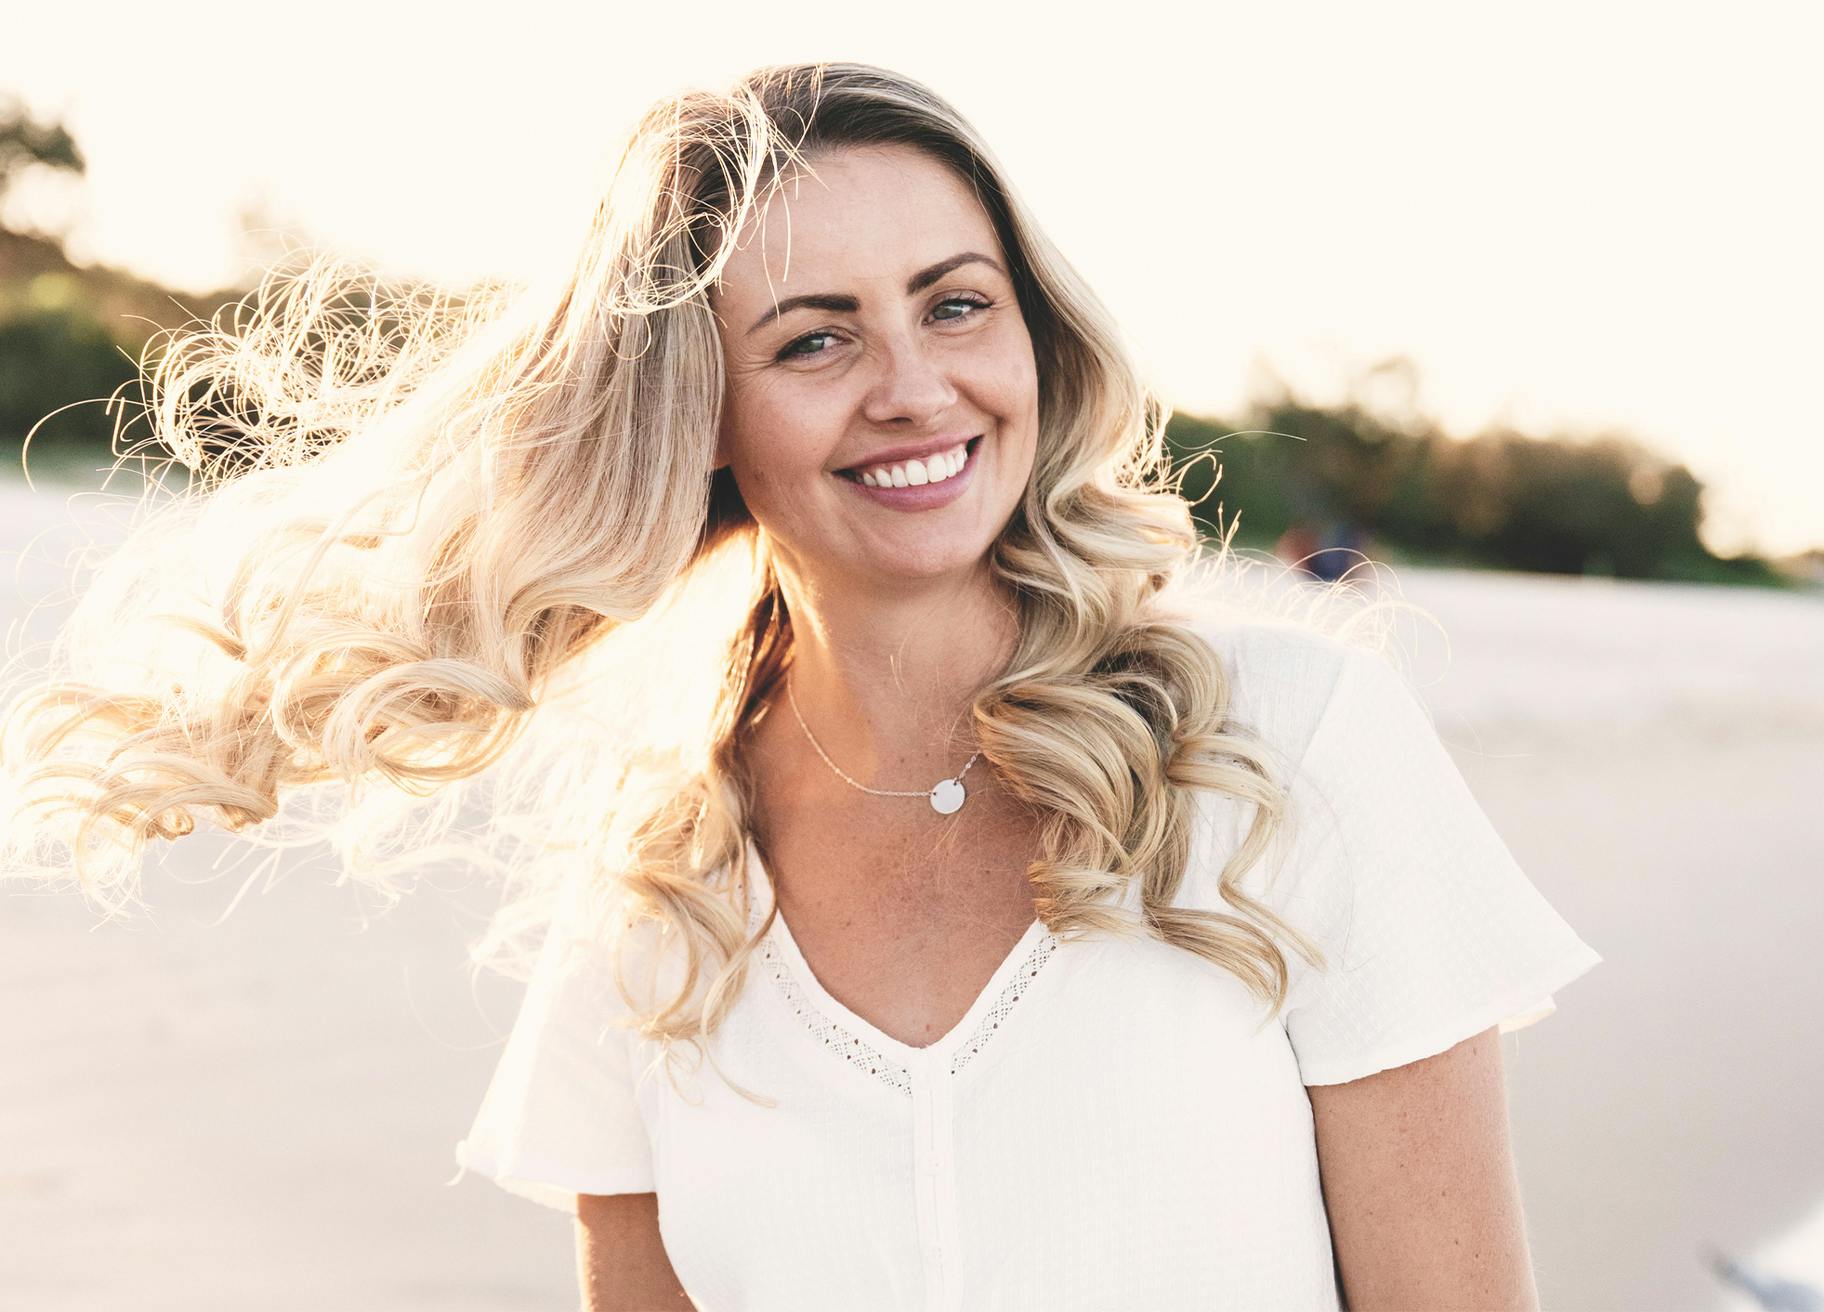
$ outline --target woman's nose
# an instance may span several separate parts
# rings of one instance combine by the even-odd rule
[[[896,419],[908,418],[920,423],[928,422],[953,407],[957,398],[956,390],[948,375],[943,353],[914,336],[894,341],[883,346],[879,355],[879,376],[869,393],[863,410],[870,422],[883,423]]]

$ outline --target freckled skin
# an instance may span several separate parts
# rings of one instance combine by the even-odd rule
[[[1016,607],[986,563],[989,549],[1017,509],[1032,475],[1038,439],[1038,373],[1032,342],[992,220],[971,188],[940,162],[909,146],[812,152],[813,177],[794,177],[742,233],[712,297],[729,375],[718,454],[771,543],[793,625],[792,688],[823,749],[852,775],[879,789],[923,788],[955,774],[975,749],[965,712],[975,691],[1013,649]],[[1037,847],[1036,819],[1002,791],[992,770],[979,762],[967,779],[967,806],[942,818],[920,799],[861,793],[820,761],[791,710],[763,716],[741,745],[757,784],[751,819],[795,939],[825,987],[887,1033],[921,1043],[952,1028],[1034,917],[1027,871]],[[873,462],[889,447],[983,434],[959,497],[940,507],[912,512],[884,505],[835,471]],[[748,329],[786,298],[821,293],[855,297],[857,309],[800,308],[751,334]],[[961,263],[915,292],[906,289],[914,275],[969,251],[994,261]]]
[[[964,251],[980,252],[1009,267],[990,218],[968,186],[940,162],[910,147],[894,145],[812,153],[813,177],[796,176],[744,232],[710,300],[719,320],[729,377],[717,461],[730,467],[745,501],[789,567],[815,588],[920,588],[976,571],[996,536],[1015,511],[1031,474],[1038,428],[1037,370],[1031,339],[1008,277],[985,263],[965,264],[910,296],[904,288],[910,275]],[[875,504],[833,473],[889,447],[942,435],[985,433],[970,484],[956,503],[910,515]],[[812,292],[850,293],[861,303],[854,314],[802,307],[749,335],[748,328],[782,298]],[[779,352],[796,343],[796,358],[778,359]]]

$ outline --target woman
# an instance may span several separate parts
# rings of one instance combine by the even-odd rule
[[[188,677],[43,692],[14,711],[41,805],[72,775],[96,786],[70,804],[124,864],[146,836],[185,833],[199,803],[242,825],[276,814],[280,786],[377,775],[417,792],[538,762],[532,891],[500,913],[503,934],[539,907],[553,914],[522,1010],[458,1160],[520,1194],[574,1212],[590,1308],[1529,1308],[1536,1302],[1507,1134],[1498,1034],[1549,1012],[1552,993],[1600,960],[1538,896],[1475,804],[1412,693],[1335,595],[1296,619],[1305,591],[1245,599],[1227,551],[1207,568],[1187,505],[1164,480],[1163,407],[1140,385],[1106,312],[1047,241],[969,125],[927,88],[877,67],[829,64],[758,70],[724,96],[687,93],[638,124],[574,271],[558,285],[386,347],[324,327],[321,295],[296,298],[267,338],[226,347],[211,376],[262,348],[291,369],[233,371],[260,394],[258,467],[215,488],[200,519],[172,512],[112,568],[108,618],[155,612],[131,588],[152,545],[183,539],[217,609],[166,628],[207,642]],[[183,368],[165,368],[164,434],[181,456],[203,464]],[[222,536],[258,518],[265,533],[226,549]]]

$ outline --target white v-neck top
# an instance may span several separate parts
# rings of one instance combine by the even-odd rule
[[[825,990],[778,917],[712,1049],[729,1078],[777,1103],[762,1107],[729,1088],[707,1062],[680,1075],[682,1094],[649,1064],[657,1046],[611,1023],[626,1012],[599,949],[561,958],[562,911],[458,1161],[520,1195],[569,1212],[576,1195],[656,1191],[666,1253],[699,1310],[928,1309],[1334,1309],[1340,1307],[1306,1085],[1343,1082],[1438,1053],[1493,1025],[1512,1031],[1553,1011],[1553,993],[1600,961],[1534,889],[1470,794],[1415,693],[1387,659],[1294,627],[1251,622],[1206,631],[1234,678],[1234,717],[1261,732],[1290,781],[1293,824],[1276,881],[1257,865],[1243,883],[1331,953],[1332,970],[1318,973],[1286,945],[1293,993],[1276,1022],[1232,975],[1178,948],[1102,937],[1064,943],[1036,921],[1008,954],[959,1024],[929,1047],[911,1047],[880,1031]],[[1177,905],[1234,912],[1217,892],[1221,864],[1245,837],[1253,806],[1202,792],[1196,841]],[[772,905],[771,881],[757,864],[752,927]]]

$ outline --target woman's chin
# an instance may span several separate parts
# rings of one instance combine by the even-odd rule
[[[956,551],[954,543],[946,543],[928,550],[902,549],[889,554],[875,554],[848,562],[847,572],[880,590],[883,597],[889,597],[912,587],[966,580],[981,568],[987,548],[972,553]]]

